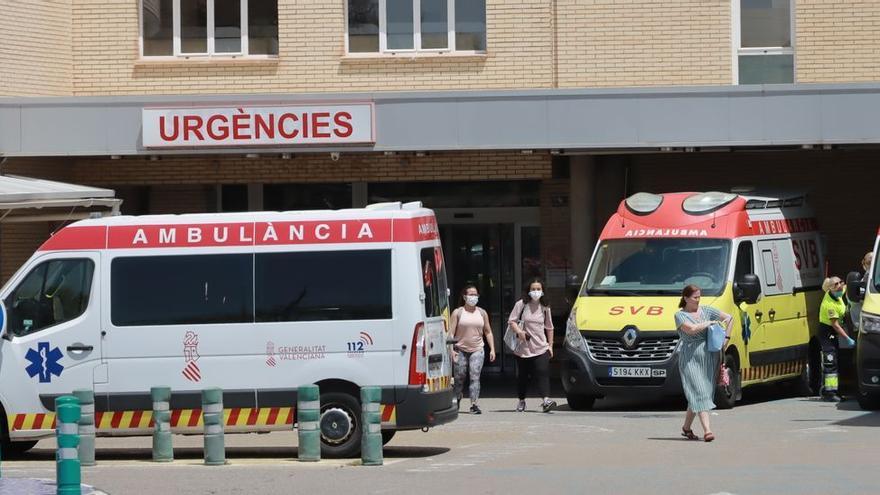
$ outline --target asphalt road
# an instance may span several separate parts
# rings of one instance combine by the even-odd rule
[[[515,493],[548,495],[558,493],[625,494],[880,494],[880,413],[864,413],[853,400],[833,405],[811,398],[792,397],[781,387],[764,387],[746,392],[743,403],[733,410],[712,413],[716,442],[686,441],[679,436],[684,404],[681,400],[601,400],[593,412],[570,412],[561,398],[559,410],[548,414],[537,412],[538,400],[530,400],[531,412],[517,413],[505,389],[481,400],[484,415],[461,414],[457,422],[425,432],[401,432],[386,446],[384,467],[363,467],[355,460],[326,460],[316,463],[297,463],[294,432],[226,436],[228,466],[208,467],[201,464],[201,437],[174,436],[176,462],[167,465],[150,463],[150,438],[98,438],[98,467],[83,468],[83,481],[113,495],[130,494],[354,493],[358,492],[402,494]],[[2,477],[54,478],[54,441],[46,440],[22,459],[2,461]]]

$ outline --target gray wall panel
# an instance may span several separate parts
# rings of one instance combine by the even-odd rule
[[[176,153],[245,153],[255,149],[209,148],[161,151],[144,150],[141,145],[141,108],[153,106],[292,104],[316,101],[375,101],[376,146],[288,148],[260,148],[260,152],[292,151],[296,152],[341,151],[508,149],[616,150],[624,148],[791,145],[833,143],[880,143],[880,91],[880,84],[849,84],[845,85],[798,85],[493,91],[402,92],[305,95],[258,95],[150,96],[61,98],[0,98],[0,153],[11,156],[90,155]]]
[[[20,125],[20,108],[17,106],[12,106],[4,107],[0,106],[0,154],[7,153],[15,153],[20,151],[21,132]]]

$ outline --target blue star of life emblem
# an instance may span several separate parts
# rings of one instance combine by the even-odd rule
[[[52,375],[60,376],[64,368],[58,361],[64,356],[58,347],[49,350],[49,342],[39,342],[36,349],[28,349],[25,357],[31,364],[27,366],[26,371],[30,377],[39,376],[39,383],[50,383]]]

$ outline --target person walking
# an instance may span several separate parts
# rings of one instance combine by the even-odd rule
[[[550,399],[549,362],[553,355],[553,326],[549,303],[544,293],[543,284],[540,279],[534,279],[528,284],[526,294],[514,306],[509,316],[508,323],[517,336],[518,343],[514,353],[516,357],[517,385],[518,401],[515,409],[522,413],[526,408],[525,401],[530,379],[534,380],[542,400],[542,411],[547,413],[557,406],[556,402]]]
[[[844,399],[839,395],[838,384],[838,371],[839,341],[846,341],[850,346],[854,346],[855,342],[846,332],[841,323],[846,313],[846,304],[843,299],[844,289],[844,283],[837,275],[824,279],[822,287],[825,294],[820,306],[819,317],[819,336],[822,352],[823,385],[821,391],[822,399],[829,402],[839,402]]]
[[[479,295],[477,288],[472,284],[464,287],[461,293],[461,306],[453,311],[450,325],[453,330],[453,338],[457,341],[453,348],[454,376],[454,392],[460,406],[465,379],[469,376],[470,413],[475,414],[483,413],[478,405],[480,390],[480,377],[485,358],[484,347],[484,336],[489,345],[489,361],[494,362],[496,356],[494,340],[487,311],[477,306]]]
[[[704,434],[703,438],[705,442],[712,442],[716,437],[711,429],[709,411],[715,408],[713,400],[719,366],[721,352],[710,352],[707,347],[707,332],[710,325],[717,323],[723,325],[725,333],[724,349],[728,345],[730,337],[731,316],[715,308],[700,305],[701,289],[694,285],[687,285],[683,289],[679,306],[680,310],[675,313],[675,322],[681,343],[679,350],[679,370],[685,395],[688,405],[681,435],[690,440],[700,439],[693,431],[692,426],[695,417],[699,417]]]

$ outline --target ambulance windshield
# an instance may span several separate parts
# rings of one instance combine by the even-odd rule
[[[877,252],[875,252],[873,260],[873,287],[874,291],[880,293],[880,244],[878,244]]]
[[[729,261],[730,241],[717,239],[622,239],[602,241],[589,271],[583,295],[679,295],[683,287],[690,284],[700,286],[703,295],[719,295],[724,289]]]

